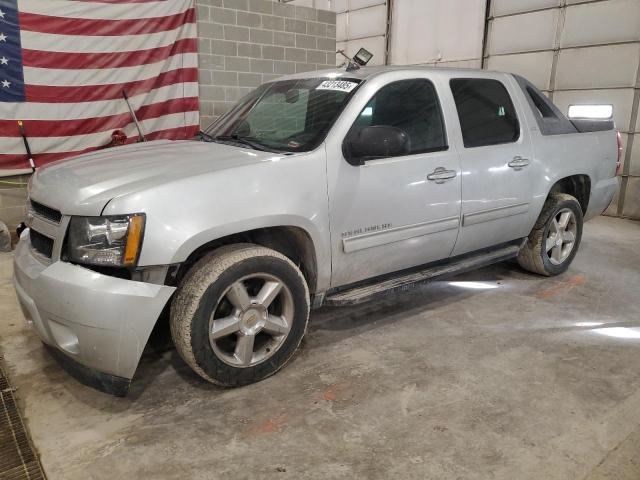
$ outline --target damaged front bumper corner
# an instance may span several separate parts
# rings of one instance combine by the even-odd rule
[[[122,279],[101,274],[83,267],[60,261],[56,261],[48,265],[44,264],[32,255],[27,232],[24,233],[14,253],[14,286],[23,311],[42,340],[49,348],[65,369],[84,383],[109,393],[122,396],[126,394],[152,329],[176,288],[172,287]]]

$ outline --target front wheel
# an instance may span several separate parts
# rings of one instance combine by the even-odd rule
[[[259,381],[273,374],[285,365],[296,351],[306,330],[309,313],[309,293],[305,279],[299,269],[287,257],[273,250],[250,244],[223,246],[197,262],[186,275],[173,301],[171,309],[171,332],[178,352],[190,367],[208,381],[225,386],[242,386]]]
[[[549,196],[535,225],[518,256],[518,262],[521,267],[531,272],[547,276],[551,276],[560,274],[567,270],[578,250],[581,239],[583,223],[583,215],[581,207],[575,197],[562,193],[557,193]]]

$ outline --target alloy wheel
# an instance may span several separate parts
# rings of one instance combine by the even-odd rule
[[[294,316],[294,307],[293,296],[283,281],[272,275],[264,273],[256,273],[237,280],[227,288],[211,316],[209,324],[209,341],[213,350],[220,360],[232,366],[241,368],[250,367],[263,362],[273,355],[282,345],[288,336]]]
[[[574,212],[565,207],[556,213],[549,227],[545,245],[545,250],[550,262],[554,265],[560,265],[569,257],[574,248],[577,236],[577,224]]]

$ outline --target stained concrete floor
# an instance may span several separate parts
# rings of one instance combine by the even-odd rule
[[[530,275],[509,264],[501,264],[403,294],[351,308],[327,308],[314,312],[305,344],[287,368],[264,382],[240,389],[223,389],[203,383],[157,335],[154,349],[145,354],[128,398],[113,398],[78,384],[58,367],[24,323],[10,283],[11,255],[0,256],[0,335],[2,352],[45,471],[51,479],[175,478],[376,479],[640,479],[640,223],[602,217],[586,224],[582,248],[569,272],[551,280]]]

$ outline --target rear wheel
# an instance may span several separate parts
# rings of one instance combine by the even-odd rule
[[[179,354],[195,371],[208,381],[225,386],[240,386],[256,382],[271,375],[284,366],[296,351],[306,330],[309,313],[309,295],[305,279],[298,268],[286,257],[275,251],[255,245],[244,244],[223,247],[197,262],[185,277],[172,304],[171,315],[171,332]]]
[[[560,193],[558,194],[551,194],[544,204],[542,211],[536,223],[518,257],[518,262],[522,268],[532,272],[547,276],[557,275],[566,271],[576,254],[581,240],[583,221],[583,216],[580,204],[572,195]]]

